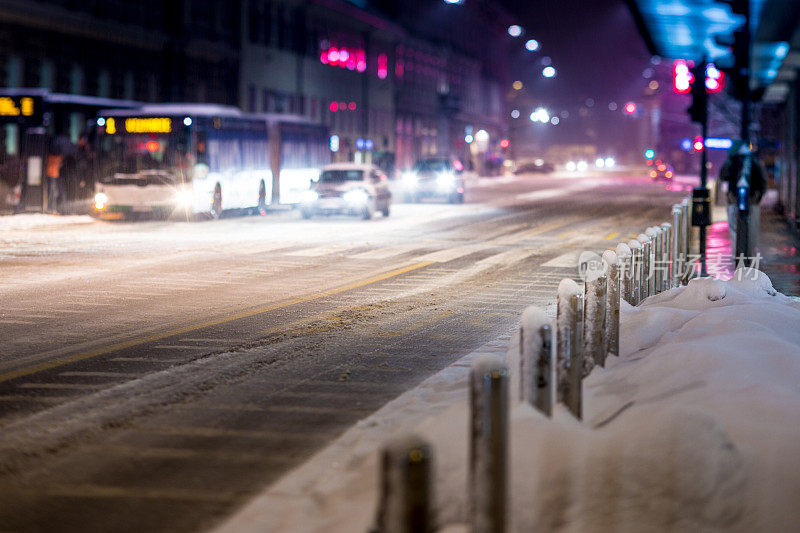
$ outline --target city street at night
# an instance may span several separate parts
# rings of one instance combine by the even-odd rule
[[[367,221],[342,217],[301,220],[295,211],[197,222],[149,221],[122,224],[81,217],[30,218],[29,226],[3,231],[4,281],[1,289],[0,394],[3,430],[0,440],[0,520],[7,529],[44,530],[55,524],[69,530],[188,530],[208,527],[271,481],[309,457],[352,424],[433,373],[515,327],[526,305],[551,303],[560,279],[577,276],[577,254],[586,249],[599,251],[666,219],[671,205],[687,195],[628,173],[596,173],[480,179],[468,184],[467,203],[455,206],[442,203],[396,204],[390,218]]]
[[[796,531],[800,516],[800,3],[781,0],[69,0],[0,0],[0,533],[558,533]]]

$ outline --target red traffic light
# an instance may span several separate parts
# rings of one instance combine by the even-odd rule
[[[504,149],[509,147],[510,146],[510,142],[509,139],[505,138],[500,141],[500,147]]]
[[[707,64],[705,72],[705,86],[708,93],[715,93],[721,91],[724,86],[725,74],[713,64]]]
[[[693,149],[696,151],[700,151],[704,148],[704,144],[703,139],[701,136],[697,136],[694,140],[693,145]]]
[[[630,102],[624,105],[624,112],[628,114],[632,114],[636,112],[637,108],[636,104],[632,102]]]
[[[691,72],[688,62],[682,59],[676,59],[673,64],[673,91],[678,94],[687,94],[691,91],[691,86],[694,80],[694,76]]]

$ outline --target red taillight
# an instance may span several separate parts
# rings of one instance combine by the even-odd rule
[[[159,147],[160,147],[158,142],[153,140],[151,140],[147,142],[145,146],[148,151],[150,152],[154,152],[158,151]]]
[[[665,173],[665,177],[669,179],[671,179],[673,175],[674,174],[670,171],[668,171]]]
[[[651,176],[649,177],[655,178],[657,176],[657,172],[655,170],[651,170],[649,174]]]
[[[661,164],[657,166],[658,171],[662,171],[666,170],[666,166],[662,164]]]

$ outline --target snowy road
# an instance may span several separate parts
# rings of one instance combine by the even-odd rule
[[[641,179],[616,175],[559,176],[480,179],[469,188],[466,205],[395,204],[390,218],[367,221],[343,218],[301,220],[294,212],[197,223],[168,222],[110,223],[77,217],[0,220],[0,497],[0,523],[9,530],[154,531],[187,531],[208,527],[358,420],[438,370],[513,327],[526,304],[552,302],[559,279],[577,274],[571,265],[582,249],[602,249],[667,219],[670,205],[687,194]]]

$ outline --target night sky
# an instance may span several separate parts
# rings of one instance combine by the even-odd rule
[[[629,99],[639,95],[646,83],[640,74],[649,64],[650,56],[636,28],[630,12],[621,0],[503,0],[509,10],[519,18],[527,34],[520,39],[520,52],[518,57],[528,68],[523,70],[538,92],[548,99],[583,99],[587,97],[598,99]],[[545,55],[551,57],[559,76],[552,80],[541,80],[538,60]],[[525,38],[535,38],[542,44],[538,53],[527,52],[523,46]]]

